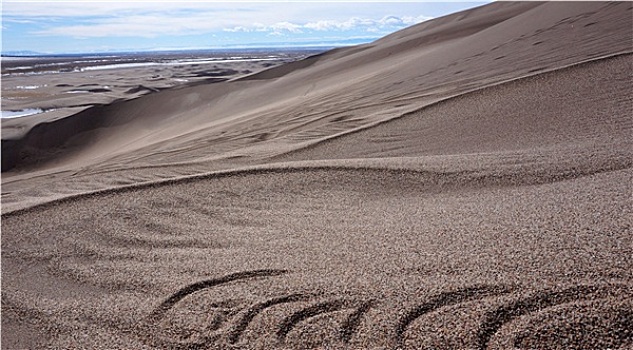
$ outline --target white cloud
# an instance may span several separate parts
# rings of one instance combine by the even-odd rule
[[[142,1],[128,2],[112,1],[90,2],[65,2],[34,3],[8,2],[3,3],[3,18],[7,23],[23,21],[47,23],[30,32],[40,36],[63,36],[79,38],[126,37],[142,37],[153,38],[166,35],[188,35],[207,34],[220,31],[229,33],[248,32],[257,32],[278,35],[300,34],[317,31],[358,31],[375,33],[379,35],[394,31],[430,18],[425,16],[386,16],[382,17],[374,15],[394,6],[383,4],[381,10],[374,8],[365,15],[361,15],[372,6],[346,3],[272,3],[268,2],[256,3],[180,2],[156,2]],[[360,14],[353,17],[350,13]]]
[[[169,2],[137,1],[113,1],[101,0],[92,2],[84,1],[50,1],[34,2],[4,1],[2,11],[3,17],[7,16],[11,17],[16,16],[33,18],[44,17],[76,17],[109,16],[136,13],[164,12],[187,10],[208,12],[235,9],[239,7],[233,4],[210,2],[179,2],[175,1]],[[241,7],[251,7],[250,4]]]
[[[93,37],[153,37],[164,35],[202,34],[221,30],[228,27],[245,26],[257,21],[263,15],[271,14],[270,5],[265,3],[248,3],[186,2],[160,2],[138,1],[130,2],[102,0],[98,2],[83,2],[75,1],[26,3],[13,1],[3,2],[2,17],[5,22],[24,23],[37,23],[40,27],[29,32],[41,36],[64,36],[88,38]],[[281,16],[277,21],[281,22]]]
[[[250,32],[251,30],[243,26],[236,26],[232,28],[223,28],[223,31],[230,32]]]
[[[72,24],[50,25],[33,33],[42,36],[66,36],[86,38],[95,37],[155,37],[165,35],[186,35],[201,34],[224,30],[237,32],[247,30],[245,26],[234,26],[228,30],[224,28],[232,22],[225,17],[213,12],[200,12],[198,13],[153,13],[134,15],[136,14],[83,19]]]
[[[4,18],[1,20],[6,23],[26,24],[31,24],[36,22],[32,20],[21,19],[5,18]]]
[[[301,30],[302,26],[300,25],[288,22],[279,22],[270,26],[270,30],[271,28],[273,32],[281,32],[285,31],[293,33],[299,33],[303,32]]]
[[[283,32],[300,33],[304,30],[323,31],[364,31],[377,33],[396,30],[415,24],[431,19],[431,17],[425,16],[420,16],[414,17],[410,16],[404,17],[390,16],[386,16],[380,19],[376,19],[353,17],[346,20],[321,20],[309,22],[301,24],[286,22],[282,22],[267,26],[259,24],[249,27],[242,26],[224,29],[227,31],[242,31],[246,32],[253,31],[265,31],[274,32],[279,34]]]
[[[363,30],[371,32],[379,32],[390,29],[398,29],[431,19],[432,18],[427,16],[409,17],[386,16],[378,20],[354,17],[344,21],[324,20],[306,23],[303,27],[319,31],[331,31],[336,30],[340,31],[351,30]]]

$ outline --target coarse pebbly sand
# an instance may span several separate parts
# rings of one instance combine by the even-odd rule
[[[633,77],[633,2],[498,2],[415,25],[366,45],[338,49],[230,81],[167,90],[90,109],[49,123],[39,123],[12,146],[16,166],[2,175],[2,348],[123,349],[633,349]]]

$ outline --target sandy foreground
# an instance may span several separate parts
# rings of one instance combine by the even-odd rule
[[[633,138],[633,3],[551,3],[496,3],[416,25],[367,45],[339,49],[237,80],[167,90],[82,111],[74,115],[39,124],[13,145],[16,166],[2,176],[2,348],[254,349],[633,349]]]

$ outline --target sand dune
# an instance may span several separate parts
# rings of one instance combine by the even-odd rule
[[[633,348],[633,245],[631,233],[633,210],[633,83],[633,5],[629,3],[506,3],[500,2],[423,23],[365,45],[340,49],[231,81],[169,90],[80,112],[73,116],[39,124],[2,156],[13,157],[14,167],[2,176],[2,348],[293,349],[317,348],[368,349],[576,349]]]
[[[85,180],[83,175],[150,166],[150,171],[116,178],[124,183],[159,180],[152,176],[160,165],[166,177],[176,176],[169,169],[176,165],[181,176],[268,162],[274,157],[347,133],[393,119],[443,100],[485,87],[574,64],[631,51],[628,9],[627,4],[607,4],[585,3],[572,6],[554,3],[541,6],[536,3],[502,3],[424,23],[371,44],[334,51],[290,66],[273,69],[265,75],[268,79],[253,79],[161,92],[144,98],[91,109],[67,119],[39,125],[24,139],[5,148],[3,159],[15,159],[17,167],[4,175],[6,190],[13,195],[3,197],[4,210],[23,207],[13,205],[12,201],[42,202],[68,193],[48,193],[58,185],[47,179],[47,193],[40,192],[39,176],[54,173],[82,176],[58,176],[63,192],[85,192],[84,182],[93,183],[101,178]],[[94,189],[112,187],[112,183],[98,184]]]

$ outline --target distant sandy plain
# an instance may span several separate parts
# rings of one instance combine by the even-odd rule
[[[226,81],[167,89],[82,110],[78,113],[25,123],[28,117],[2,122],[3,157],[13,157],[2,175],[2,348],[161,349],[633,349],[633,75],[633,2],[498,2],[415,25],[369,44],[339,49]]]

